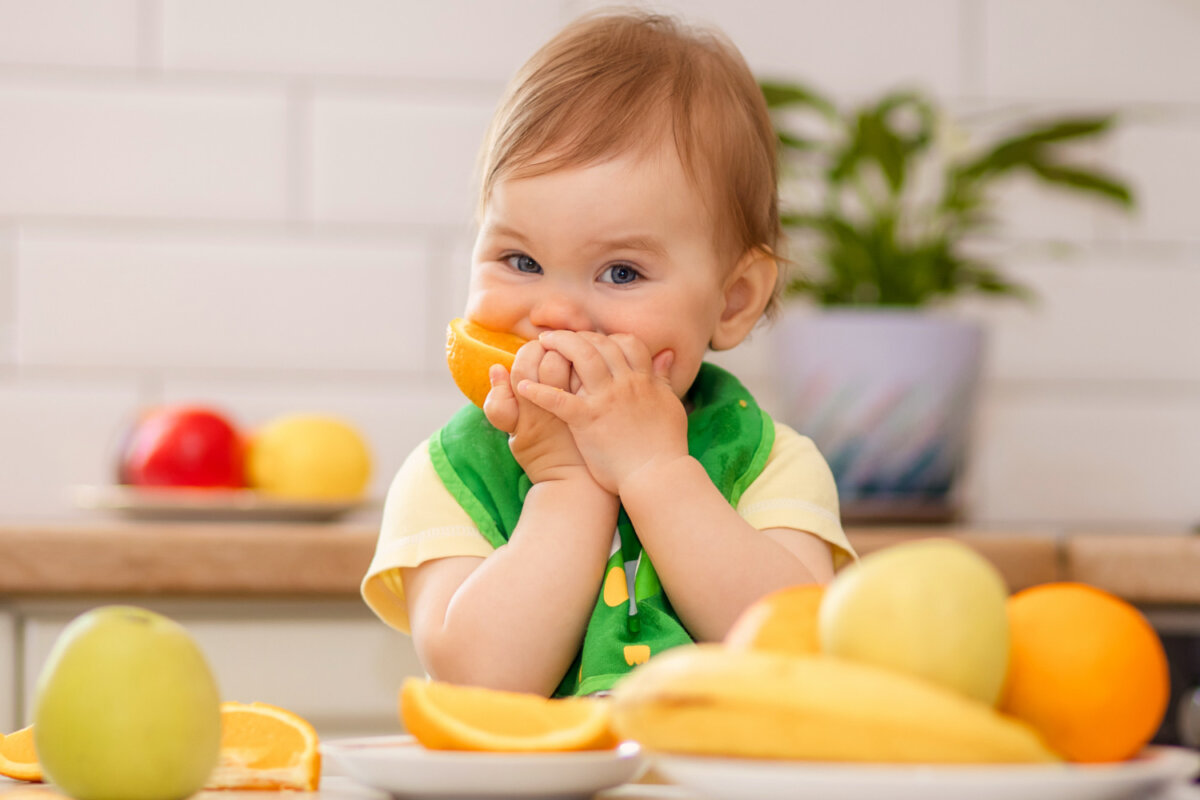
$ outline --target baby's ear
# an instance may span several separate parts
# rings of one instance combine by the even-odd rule
[[[727,277],[722,291],[723,299],[723,308],[711,339],[711,347],[715,350],[731,349],[743,341],[761,317],[775,289],[779,271],[777,260],[768,248],[756,247],[745,252]]]

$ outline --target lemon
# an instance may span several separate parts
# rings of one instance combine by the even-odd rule
[[[247,458],[247,475],[250,486],[265,493],[290,498],[306,500],[341,500],[359,498],[366,488],[371,472],[371,456],[365,440],[355,427],[337,418],[314,414],[295,414],[278,418],[265,425],[250,440]]]

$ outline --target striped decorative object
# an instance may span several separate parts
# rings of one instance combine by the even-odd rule
[[[921,311],[871,309],[861,310],[791,311],[781,319],[775,338],[782,420],[813,439],[834,471],[844,519],[896,520],[946,518],[956,514],[956,486],[965,462],[983,346],[982,329],[975,323]]]

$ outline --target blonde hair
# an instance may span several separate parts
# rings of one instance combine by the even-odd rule
[[[562,168],[589,164],[662,141],[662,135],[671,135],[686,173],[703,196],[714,223],[717,247],[736,248],[737,255],[755,248],[775,254],[780,243],[775,136],[760,88],[741,54],[725,36],[715,31],[690,28],[666,16],[632,11],[588,15],[565,28],[532,56],[511,82],[488,131],[480,157],[480,214],[497,182],[505,178],[539,176]],[[778,285],[767,311],[778,305]]]

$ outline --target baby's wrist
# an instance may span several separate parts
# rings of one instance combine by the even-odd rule
[[[594,483],[590,472],[584,464],[561,464],[526,471],[534,485],[545,483],[556,482],[568,482],[572,485],[582,485],[584,481]]]
[[[540,476],[539,480],[534,481],[531,491],[543,495],[553,495],[569,503],[569,507],[580,512],[593,512],[597,510],[616,510],[619,505],[617,495],[609,491],[596,481],[586,466],[556,468],[551,474]]]
[[[650,460],[624,476],[617,487],[619,496],[626,507],[635,506],[641,501],[661,502],[662,498],[687,486],[689,482],[699,477],[708,478],[707,473],[698,460],[688,454],[658,457]]]

